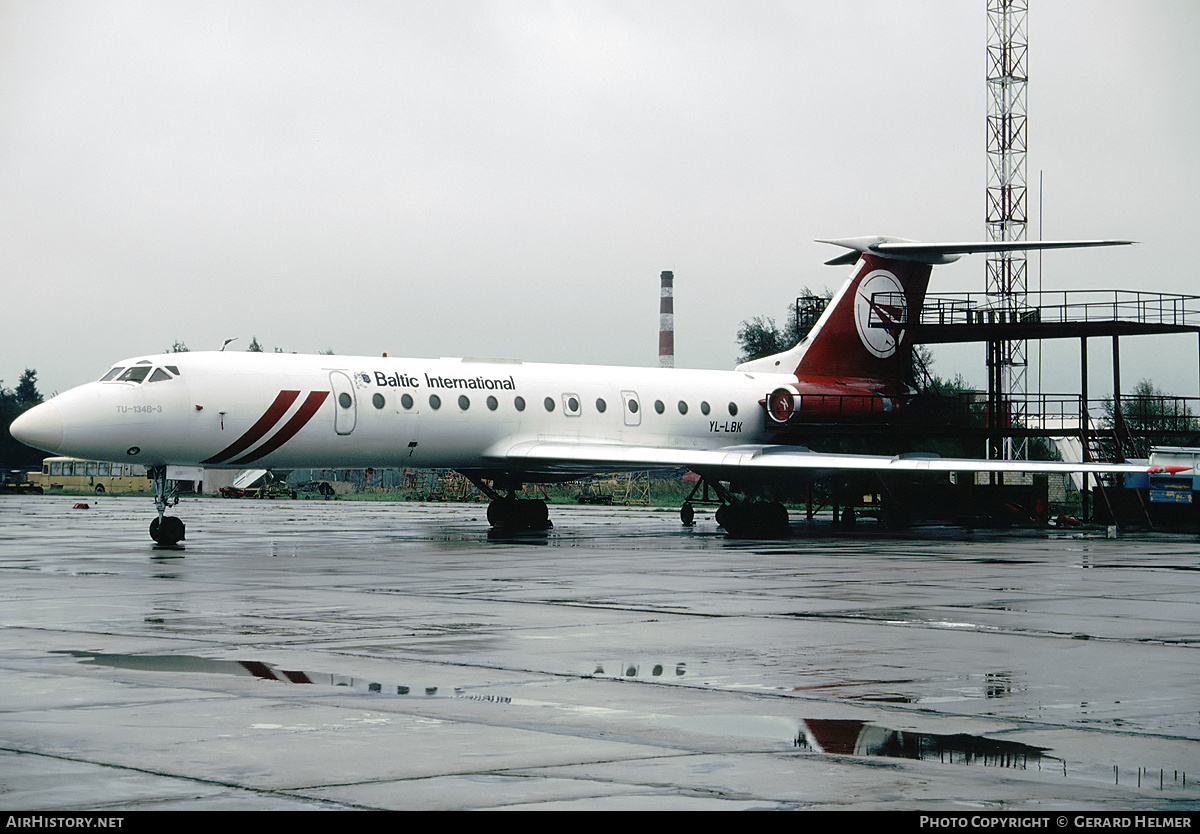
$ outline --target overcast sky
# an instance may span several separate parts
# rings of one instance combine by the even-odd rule
[[[376,2],[144,2],[0,0],[0,379],[12,387],[25,367],[35,367],[45,394],[96,378],[117,358],[168,349],[178,339],[194,349],[246,348],[254,335],[269,349],[403,356],[493,356],[606,364],[657,365],[659,271],[675,271],[677,366],[731,368],[739,322],[762,313],[779,319],[801,289],[836,287],[847,269],[821,266],[836,251],[812,239],[885,233],[924,240],[984,239],[986,1],[551,0]],[[1131,288],[1200,294],[1190,257],[1200,216],[1200,4],[1192,0],[1031,0],[1029,101],[1030,238],[1037,236],[1037,180],[1044,171],[1044,237],[1122,237],[1142,241],[1136,248],[1046,255],[1046,288]],[[1121,343],[1125,388],[1148,376],[1175,393],[1197,396],[1197,341],[1192,336]],[[1054,342],[1043,363],[1046,391],[1077,390],[1078,342]],[[937,351],[935,371],[984,385],[983,346]],[[933,291],[982,291],[985,262],[977,257],[935,271]],[[1106,342],[1092,345],[1094,395],[1111,388]]]

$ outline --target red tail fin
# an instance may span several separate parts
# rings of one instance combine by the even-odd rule
[[[859,260],[854,274],[830,304],[807,338],[807,347],[800,356],[795,370],[798,375],[900,381],[908,375],[911,365],[912,341],[908,326],[918,320],[931,270],[931,265],[864,254]]]
[[[790,351],[739,365],[739,370],[789,372],[808,378],[821,377],[837,380],[868,380],[879,383],[900,383],[908,376],[911,364],[912,340],[908,328],[910,321],[916,322],[923,303],[931,269],[929,264],[883,257],[864,253],[858,260],[853,274],[833,298],[806,338]]]
[[[857,380],[873,383],[872,388],[886,388],[888,383],[902,383],[909,371],[913,344],[910,327],[919,321],[932,265],[951,263],[963,255],[977,253],[1128,245],[1131,241],[1115,240],[1035,241],[1008,241],[925,243],[886,237],[864,237],[822,241],[852,250],[827,262],[831,265],[857,264],[852,276],[833,299],[807,337],[789,351],[738,365],[738,370],[788,373],[793,370],[799,376],[842,382]]]

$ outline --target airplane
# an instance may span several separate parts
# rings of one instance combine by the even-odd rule
[[[491,499],[487,518],[495,530],[545,528],[551,523],[545,502],[517,497],[524,485],[577,479],[595,473],[673,467],[689,468],[714,487],[722,503],[716,519],[731,535],[775,535],[789,523],[783,504],[740,500],[723,482],[784,484],[828,472],[1148,472],[1146,465],[940,458],[921,454],[873,455],[820,453],[795,444],[796,428],[835,409],[839,419],[873,419],[903,408],[915,392],[904,382],[914,345],[908,326],[920,313],[932,267],[972,253],[1124,245],[1126,240],[921,243],[887,236],[820,240],[849,250],[826,263],[855,266],[807,336],[788,351],[739,364],[731,371],[530,363],[516,360],[461,358],[430,359],[239,352],[191,352],[140,356],[116,362],[100,379],[66,391],[22,414],[10,426],[15,439],[48,452],[102,460],[129,460],[143,464],[153,480],[156,514],[149,533],[157,544],[173,546],[185,538],[184,522],[165,511],[178,503],[177,480],[201,480],[204,468],[447,468],[461,472]],[[1151,471],[1173,473],[1188,467],[1157,467]]]

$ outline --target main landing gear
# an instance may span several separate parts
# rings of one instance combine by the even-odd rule
[[[737,502],[722,505],[715,514],[718,524],[722,526],[730,536],[741,538],[779,538],[786,537],[789,531],[789,516],[783,504],[777,501],[754,500]]]
[[[185,538],[185,526],[183,521],[177,517],[165,515],[166,508],[178,505],[178,498],[175,482],[166,479],[166,466],[151,467],[148,473],[153,482],[154,498],[158,515],[150,524],[149,531],[151,538],[158,544],[164,546],[174,546]]]
[[[707,488],[711,487],[717,494],[720,504],[715,514],[716,521],[731,536],[737,538],[785,538],[789,532],[789,517],[786,508],[779,501],[743,500],[736,497],[718,481],[708,481],[702,477],[685,501],[680,511],[681,521],[686,526],[691,526],[694,519],[692,500],[703,485],[707,496]]]
[[[520,490],[521,484],[515,482],[502,487],[504,494],[498,491],[496,482],[490,485],[477,476],[467,474],[468,479],[482,492],[491,499],[487,512],[488,520],[494,530],[500,532],[540,531],[553,527],[546,502],[540,499],[522,499],[516,497],[516,492]]]

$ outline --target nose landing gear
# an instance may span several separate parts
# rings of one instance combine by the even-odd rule
[[[167,507],[177,506],[179,500],[175,483],[167,479],[165,466],[150,467],[149,474],[153,482],[154,498],[158,517],[153,519],[149,527],[149,534],[156,544],[171,547],[185,539],[185,524],[180,518],[164,515]]]

